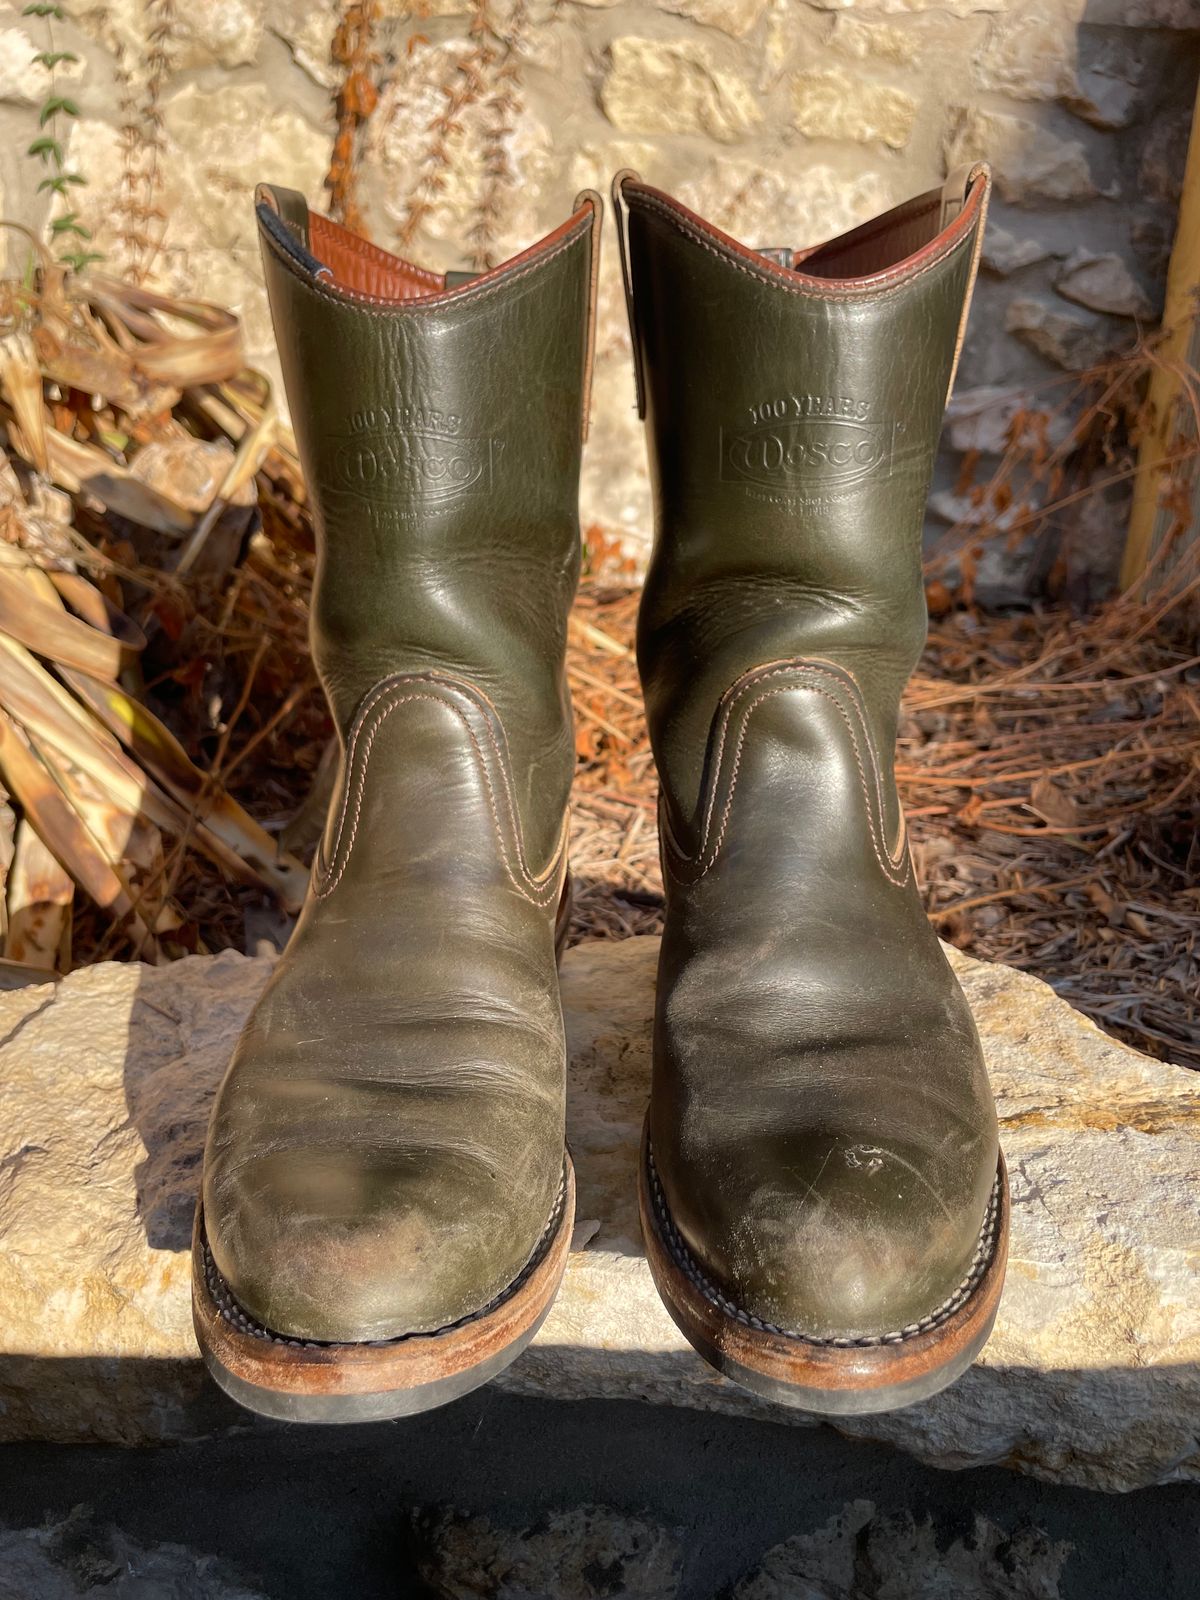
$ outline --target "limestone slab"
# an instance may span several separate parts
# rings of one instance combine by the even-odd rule
[[[1151,1060],[1106,1037],[1034,978],[952,954],[984,1038],[1014,1190],[1009,1280],[997,1330],[981,1362],[941,1397],[891,1416],[840,1421],[841,1431],[893,1443],[927,1463],[952,1467],[998,1462],[1055,1481],[1115,1490],[1200,1476],[1200,1080],[1185,1070]],[[154,969],[116,962],[81,970],[60,983],[0,994],[0,1439],[143,1442],[184,1438],[247,1423],[204,1379],[189,1324],[187,1240],[209,1105],[238,1031],[271,967],[231,952]],[[639,1245],[635,1196],[636,1149],[649,1081],[649,1036],[657,939],[580,945],[563,962],[563,991],[571,1053],[569,1130],[579,1178],[577,1238],[563,1291],[537,1342],[502,1380],[512,1390],[563,1398],[619,1396],[805,1423],[804,1417],[755,1400],[713,1374],[682,1341],[656,1297]]]

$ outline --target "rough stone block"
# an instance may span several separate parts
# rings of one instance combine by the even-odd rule
[[[1000,1462],[1051,1480],[1115,1490],[1200,1476],[1195,1420],[1200,1408],[1200,1079],[1113,1042],[1032,977],[953,955],[984,1040],[1012,1179],[1013,1225],[1007,1289],[996,1331],[982,1359],[959,1383],[929,1402],[885,1417],[841,1420],[842,1431],[895,1444],[926,1462],[951,1467]],[[203,1375],[190,1325],[188,1236],[208,1108],[239,1028],[270,972],[270,962],[227,953],[156,968],[114,963],[83,969],[62,982],[0,994],[0,1439],[142,1442],[183,1438],[245,1423]],[[804,1416],[759,1402],[718,1377],[686,1346],[657,1299],[639,1245],[635,1194],[636,1148],[649,1082],[649,1039],[657,939],[585,944],[567,953],[562,980],[571,1056],[569,1133],[579,1175],[576,1244],[561,1295],[538,1340],[502,1380],[511,1390],[548,1396],[632,1398],[803,1422]]]

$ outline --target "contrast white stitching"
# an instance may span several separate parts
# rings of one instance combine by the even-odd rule
[[[314,898],[324,899],[337,887],[349,864],[359,827],[369,758],[376,738],[388,716],[402,704],[425,700],[448,707],[461,721],[476,754],[487,792],[498,845],[506,873],[522,896],[537,906],[547,906],[558,891],[558,878],[562,863],[562,843],[547,871],[538,878],[530,873],[524,859],[520,827],[499,744],[490,725],[486,729],[504,786],[521,878],[513,870],[488,761],[466,713],[448,693],[424,692],[400,693],[406,683],[385,686],[373,691],[360,714],[348,758],[345,785],[336,842],[320,885],[314,884]],[[353,824],[342,858],[335,872],[352,787],[355,795]],[[358,737],[368,720],[373,724],[360,758],[355,782],[355,753]]]
[[[336,836],[327,861],[324,855],[324,845],[322,839],[321,854],[322,875],[327,875],[332,861],[336,860],[340,849],[348,808],[350,788],[349,776],[353,770],[358,740],[375,704],[397,687],[389,680],[384,680],[371,691],[358,710],[347,756],[346,765],[347,780],[344,786]]]
[[[714,761],[709,794],[697,857],[689,860],[669,842],[667,853],[681,865],[696,868],[696,878],[703,878],[716,863],[725,838],[739,776],[750,719],[754,710],[768,699],[794,690],[816,694],[831,702],[848,728],[866,806],[872,849],[887,879],[899,888],[905,886],[911,873],[911,857],[906,848],[906,835],[902,830],[896,855],[889,851],[883,831],[883,803],[882,786],[871,740],[858,702],[852,697],[850,701],[863,724],[861,731],[874,777],[878,813],[872,803],[858,732],[839,696],[820,684],[803,681],[805,676],[823,675],[845,689],[838,675],[814,662],[793,662],[749,678],[726,705]],[[727,731],[734,715],[747,695],[768,679],[786,677],[790,681],[764,691],[746,706],[740,720],[734,761],[718,834],[710,852],[709,841],[714,807],[719,789]]]

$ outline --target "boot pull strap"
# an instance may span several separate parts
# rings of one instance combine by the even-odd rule
[[[760,247],[754,252],[777,266],[789,270],[794,270],[796,266],[797,253],[792,247]]]
[[[965,287],[946,395],[947,405],[952,393],[965,339],[967,324],[979,268],[991,189],[991,173],[987,163],[975,162],[958,168],[950,174],[943,189],[942,216],[943,225],[959,215],[976,183],[981,186],[978,219],[976,223],[967,283]],[[955,207],[947,216],[947,205]]]
[[[644,419],[646,411],[644,374],[641,344],[639,338],[628,245],[628,207],[623,196],[623,186],[626,180],[640,181],[639,173],[626,167],[617,172],[613,180],[612,192],[627,315],[633,349],[638,417]]]
[[[957,218],[965,206],[973,178],[979,170],[978,163],[967,163],[954,168],[947,177],[942,187],[939,232]]]
[[[313,276],[332,277],[331,269],[313,255],[310,247],[309,210],[303,194],[288,188],[261,183],[255,189],[256,208],[262,228],[268,233]]]
[[[310,252],[310,241],[308,220],[309,212],[307,202],[301,193],[293,189],[264,183],[256,185],[255,196],[256,205],[264,206],[278,217],[293,235],[296,241],[306,252]]]

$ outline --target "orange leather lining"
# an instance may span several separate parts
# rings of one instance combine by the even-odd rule
[[[886,214],[796,257],[797,262],[802,260],[805,273],[827,277],[865,276],[903,261],[936,238],[940,230],[941,189],[894,208]]]
[[[348,292],[365,295],[376,301],[399,303],[428,298],[447,292],[443,275],[413,265],[372,244],[325,217],[310,212],[309,223],[310,248],[314,256],[329,268],[334,285]],[[550,234],[506,262],[473,280],[471,285],[509,273],[511,269],[539,255],[566,235],[592,207],[584,205]]]
[[[443,276],[410,264],[354,234],[335,222],[319,214],[309,213],[310,247],[313,254],[330,269],[334,282],[340,287],[377,298],[403,301],[427,296],[444,290]]]

